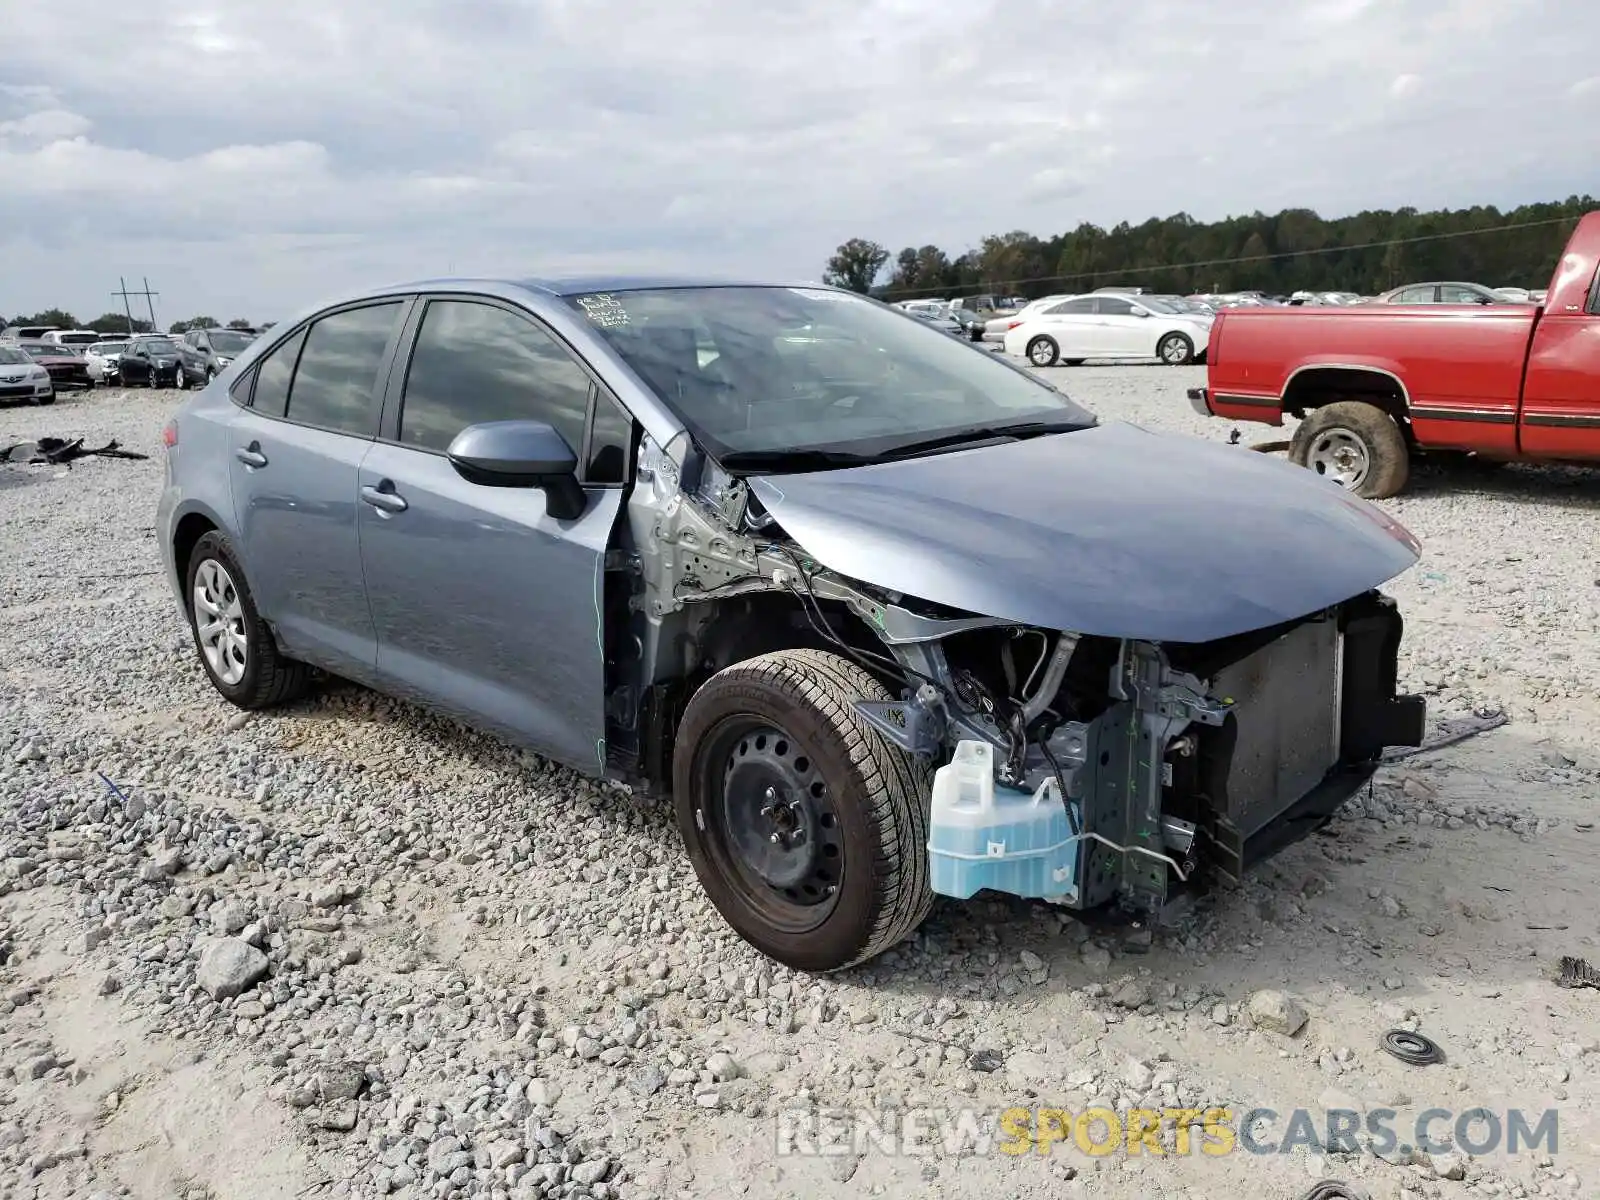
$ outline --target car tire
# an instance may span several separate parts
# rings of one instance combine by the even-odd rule
[[[35,396],[34,400],[35,405],[44,406],[55,404],[56,394],[54,390],[42,397]]]
[[[929,768],[855,715],[853,701],[892,699],[886,689],[860,666],[836,654],[811,649],[766,654],[724,669],[704,684],[690,700],[677,733],[673,767],[675,813],[690,862],[713,905],[738,934],[765,955],[798,971],[829,972],[853,966],[888,950],[918,928],[932,905],[926,850],[932,777]]]
[[[189,386],[186,374],[181,368],[176,374],[174,384],[178,390],[186,390]]]
[[[1032,366],[1041,368],[1055,366],[1059,360],[1059,346],[1052,337],[1041,335],[1030,340],[1025,349],[1025,355]]]
[[[200,663],[217,691],[240,709],[257,710],[283,704],[303,694],[309,684],[309,668],[282,655],[271,632],[257,610],[243,572],[227,538],[213,530],[198,539],[186,565],[184,603]],[[226,625],[227,640],[214,642],[204,628],[207,616]]]
[[[1161,338],[1157,347],[1157,356],[1164,364],[1174,366],[1190,365],[1195,357],[1195,349],[1194,342],[1187,335],[1180,332],[1171,332]]]
[[[1410,454],[1404,435],[1395,419],[1374,405],[1358,401],[1339,401],[1311,411],[1301,422],[1290,441],[1289,460],[1313,471],[1366,499],[1382,499],[1397,495],[1409,478]]]

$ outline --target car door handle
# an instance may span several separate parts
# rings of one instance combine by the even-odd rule
[[[408,507],[407,501],[395,492],[391,481],[385,480],[376,486],[362,486],[361,497],[364,502],[383,512],[396,513],[405,511]]]
[[[249,446],[236,449],[235,454],[236,459],[249,468],[258,468],[266,466],[268,462],[267,457],[261,453],[258,442],[252,442]]]

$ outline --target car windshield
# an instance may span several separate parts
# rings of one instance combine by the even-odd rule
[[[751,287],[691,287],[584,294],[566,299],[662,399],[712,455],[733,465],[767,458],[817,461],[826,454],[872,458],[936,439],[951,444],[995,436],[995,428],[1014,425],[1041,432],[1090,427],[1096,418],[1054,388],[913,318],[853,294],[819,288]]]
[[[32,361],[31,357],[24,351],[6,346],[0,346],[0,364],[17,365],[29,365]]]
[[[149,338],[141,340],[137,345],[153,353],[175,353],[177,348],[175,343],[166,339]]]
[[[63,348],[47,345],[25,346],[25,352],[34,358],[49,357],[62,357],[64,352]]]
[[[219,331],[211,331],[207,336],[213,350],[218,354],[235,355],[243,351],[252,341],[251,335],[238,331]]]

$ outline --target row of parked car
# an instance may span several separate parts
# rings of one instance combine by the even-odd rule
[[[1478,284],[1443,281],[1406,285],[1372,297],[1343,292],[1298,292],[1286,298],[1255,292],[1180,296],[1152,294],[1139,287],[1105,287],[1088,294],[1057,294],[1030,301],[984,295],[947,300],[921,299],[898,302],[897,306],[955,335],[997,344],[1037,366],[1076,365],[1086,360],[1156,360],[1174,365],[1204,362],[1212,322],[1218,312],[1230,309],[1290,306],[1344,306],[1380,304],[1542,304],[1547,291],[1510,288],[1492,289]]]
[[[259,331],[224,328],[191,329],[180,336],[155,333],[116,338],[91,330],[66,330],[29,326],[12,326],[0,331],[0,398],[49,404],[58,388],[127,387],[202,387],[222,371],[259,335]]]

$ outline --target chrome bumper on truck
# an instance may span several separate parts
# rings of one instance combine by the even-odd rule
[[[1187,389],[1187,394],[1192,407],[1197,414],[1209,417],[1213,414],[1209,406],[1207,389],[1203,387]]]
[[[936,775],[929,847],[934,890],[961,897],[986,887],[1084,909],[1113,904],[1137,913],[1158,913],[1174,890],[1212,878],[1238,879],[1253,866],[1320,827],[1373,776],[1385,746],[1419,746],[1425,729],[1424,699],[1395,693],[1402,621],[1394,602],[1374,591],[1299,621],[1206,644],[1119,643],[1114,650],[1108,706],[1093,720],[1063,723],[1047,740],[1050,756],[1013,788],[976,781],[971,751]]]

